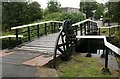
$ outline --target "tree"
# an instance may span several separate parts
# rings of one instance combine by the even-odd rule
[[[29,15],[29,19],[32,23],[33,22],[36,20],[40,20],[44,17],[42,17],[43,13],[42,9],[39,7],[41,7],[37,2],[33,2],[29,4],[27,11],[28,13],[27,14]]]
[[[95,3],[98,3],[93,0],[93,2],[82,2],[81,0],[80,5],[80,11],[81,11],[86,14],[86,18],[93,17],[93,13],[94,15],[93,11],[97,9],[97,4]]]
[[[60,12],[60,8],[61,4],[59,2],[52,0],[50,0],[47,4],[47,8],[49,13],[58,12]]]
[[[100,19],[101,15],[103,16],[104,14],[105,5],[97,3],[97,8],[95,12],[94,17],[96,20]]]
[[[119,19],[120,15],[120,7],[119,9],[120,5],[120,1],[118,2],[110,2],[106,3],[106,7],[108,8],[108,12],[106,13],[106,17],[110,19],[114,22],[118,22],[120,25],[120,17]]]
[[[19,15],[23,15],[24,10],[23,12],[23,10],[26,8],[27,4],[26,2],[20,3],[22,2],[3,2],[2,5],[2,19],[3,29],[9,29],[13,26],[24,24],[23,23],[19,21],[23,21],[22,17]]]
[[[13,27],[21,25],[27,24],[39,19],[42,19],[42,9],[41,9],[39,4],[36,2],[34,2],[30,3],[25,1],[27,0],[23,0],[26,2],[3,2],[2,5],[2,18],[3,30],[9,29],[9,31],[11,27]]]

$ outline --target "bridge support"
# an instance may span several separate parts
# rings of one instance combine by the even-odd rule
[[[106,50],[105,59],[105,68],[104,66],[102,70],[103,74],[107,74],[111,75],[110,71],[108,67],[108,48],[106,46]]]
[[[16,46],[20,45],[19,44],[18,32],[18,29],[14,30],[16,31]]]
[[[86,57],[92,57],[92,54],[90,52],[90,42],[88,38],[88,55],[87,53]]]
[[[101,58],[105,58],[105,49],[103,49],[103,55],[102,53]]]

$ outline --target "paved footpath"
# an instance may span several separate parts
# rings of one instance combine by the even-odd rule
[[[48,68],[47,70],[45,67],[45,69],[35,66],[25,65],[23,63],[30,60],[35,58],[41,56],[41,53],[36,52],[24,51],[18,51],[20,52],[16,51],[12,51],[5,53],[7,51],[2,51],[4,52],[0,52],[0,58],[2,58],[2,60],[0,60],[0,64],[2,64],[2,76],[5,77],[57,77],[57,73],[55,69],[50,69]],[[46,69],[46,72],[43,72],[43,70],[44,70]],[[48,74],[51,72],[53,72],[52,74]]]

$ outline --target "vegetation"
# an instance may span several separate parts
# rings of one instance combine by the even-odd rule
[[[39,4],[36,2],[28,3],[30,2],[3,2],[2,5],[3,5],[2,10],[2,25],[3,25],[2,27],[3,31],[7,31],[10,30],[11,27],[13,27],[21,25],[30,23],[36,20],[41,20],[42,18],[42,9],[41,9]]]
[[[60,9],[61,4],[59,2],[52,0],[51,0],[46,4],[48,4],[47,7],[49,13],[58,12],[62,11]]]
[[[116,22],[120,23],[120,17],[119,19],[120,13],[120,7],[119,9],[120,5],[120,1],[118,2],[110,2],[106,3],[106,6],[108,10],[108,12],[107,12],[105,17],[110,19],[112,22]]]
[[[119,19],[120,15],[120,7],[119,9],[120,5],[120,1],[118,2],[110,2],[105,5],[108,7],[108,11],[107,15],[109,15],[105,17],[107,17],[113,22],[115,22],[119,24],[120,24],[120,17]],[[120,30],[119,32],[120,29],[119,29],[115,36],[114,40],[113,41],[114,44],[120,48]]]
[[[117,31],[115,37],[112,41],[112,43],[116,45],[116,46],[120,48],[120,31]]]
[[[104,13],[105,5],[98,3],[97,4],[97,9],[96,9],[93,17],[97,20],[100,20],[101,16],[104,16]]]
[[[57,20],[62,21],[68,19],[70,19],[74,22],[72,23],[78,22],[86,18],[80,13],[68,13],[60,12],[56,12],[54,13],[53,13],[46,15],[44,19],[47,20]]]
[[[93,11],[96,10],[97,7],[96,2],[80,2],[80,11],[86,14],[86,18],[93,17],[93,13],[94,15]],[[91,0],[93,1],[95,0]]]
[[[101,72],[101,70],[103,66],[99,61],[101,61],[97,58],[92,58],[80,57],[80,55],[75,55],[73,56],[72,56],[71,60],[66,62],[61,63],[58,67],[57,70],[59,76],[62,77],[109,77],[109,75],[106,75]],[[116,74],[117,76],[117,72],[115,71],[113,71],[111,70],[112,75],[111,76],[115,75]]]

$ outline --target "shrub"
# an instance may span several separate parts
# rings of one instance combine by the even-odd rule
[[[78,22],[84,19],[85,19],[84,15],[80,13],[64,13],[57,12],[49,14],[44,17],[46,21],[47,20],[55,20],[62,21],[67,19],[71,19],[73,22],[74,23]]]

